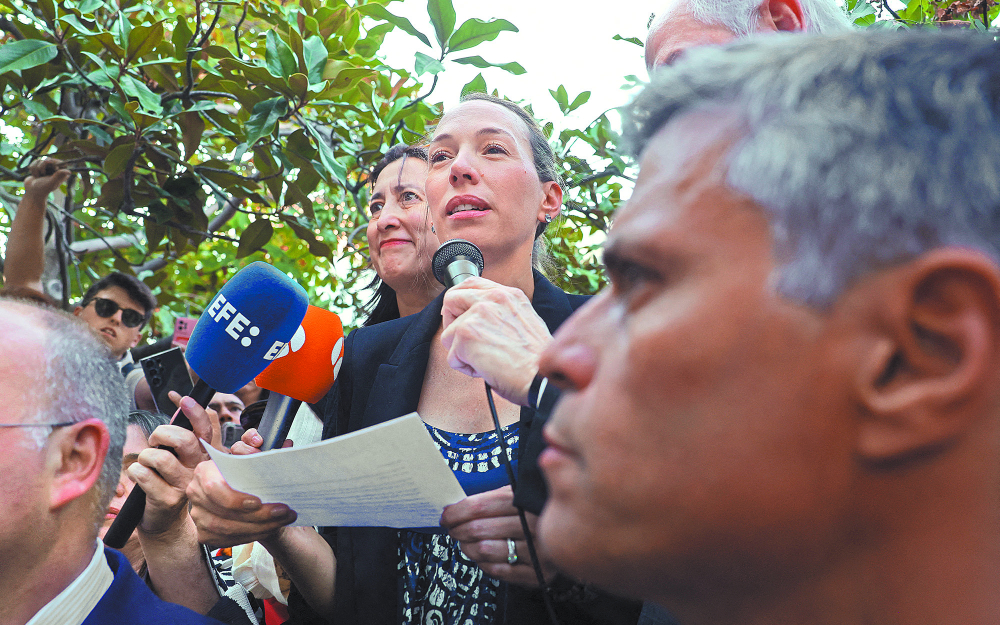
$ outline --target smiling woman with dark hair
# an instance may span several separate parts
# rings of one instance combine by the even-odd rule
[[[366,231],[371,264],[377,275],[367,288],[375,288],[375,293],[368,304],[369,315],[363,325],[368,326],[418,312],[442,290],[442,286],[434,279],[431,269],[431,257],[438,244],[427,209],[425,190],[427,152],[423,148],[398,144],[388,150],[373,169],[370,177],[371,195],[369,203],[370,220]]]

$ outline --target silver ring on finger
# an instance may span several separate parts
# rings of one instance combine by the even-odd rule
[[[516,547],[515,542],[513,538],[508,538],[507,541],[508,554],[507,559],[507,563],[510,565],[515,565],[518,560],[518,556],[516,552]]]

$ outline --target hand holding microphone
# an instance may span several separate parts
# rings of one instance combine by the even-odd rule
[[[270,365],[254,379],[258,386],[271,392],[257,431],[262,440],[260,450],[264,451],[282,447],[297,412],[302,402],[317,403],[332,387],[343,359],[344,334],[341,322],[337,315],[327,310],[313,306],[309,306],[302,323],[291,340],[277,355]]]
[[[215,392],[233,393],[245,385],[271,362],[294,334],[304,316],[308,305],[305,291],[281,272],[266,263],[256,262],[239,271],[219,292],[199,320],[191,336],[186,354],[189,365],[200,378],[190,396],[202,407],[207,406]],[[145,508],[145,492],[135,487],[105,536],[105,544],[121,549],[141,519]],[[183,411],[177,411],[172,424],[190,430],[193,426]]]
[[[452,368],[471,376],[484,379],[498,395],[516,404],[527,405],[528,391],[537,372],[540,355],[552,338],[547,326],[534,310],[529,299],[520,289],[504,286],[478,276],[482,268],[480,255],[479,272],[473,272],[475,261],[468,258],[475,255],[465,246],[470,246],[478,252],[472,244],[461,240],[452,240],[443,244],[435,254],[433,262],[436,277],[449,288],[444,298],[442,312],[442,344],[448,351],[448,362]]]

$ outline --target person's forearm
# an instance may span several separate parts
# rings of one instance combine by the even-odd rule
[[[204,615],[221,599],[203,556],[203,550],[197,539],[197,531],[189,515],[185,512],[183,521],[169,531],[154,535],[149,535],[139,531],[139,540],[145,556],[148,572],[155,594],[163,600],[179,604]]]
[[[332,609],[335,588],[336,560],[330,545],[311,527],[284,527],[274,538],[260,542],[282,568],[283,568],[311,608],[321,615],[329,615]]]
[[[32,195],[22,199],[12,222],[8,237],[3,276],[5,287],[27,287],[40,291],[42,287],[41,281],[44,270],[44,245],[43,238],[45,215],[45,196],[39,198]]]

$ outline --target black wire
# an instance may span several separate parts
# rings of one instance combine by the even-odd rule
[[[518,514],[536,577],[542,592],[543,601],[552,625],[560,625],[548,592],[548,587],[542,571],[535,547],[533,537],[529,529],[523,508],[517,507]],[[517,489],[515,476],[509,456],[509,451],[500,424],[493,397],[492,390],[489,384],[485,382],[485,387],[487,399],[495,429],[501,448],[504,465],[513,491]]]

